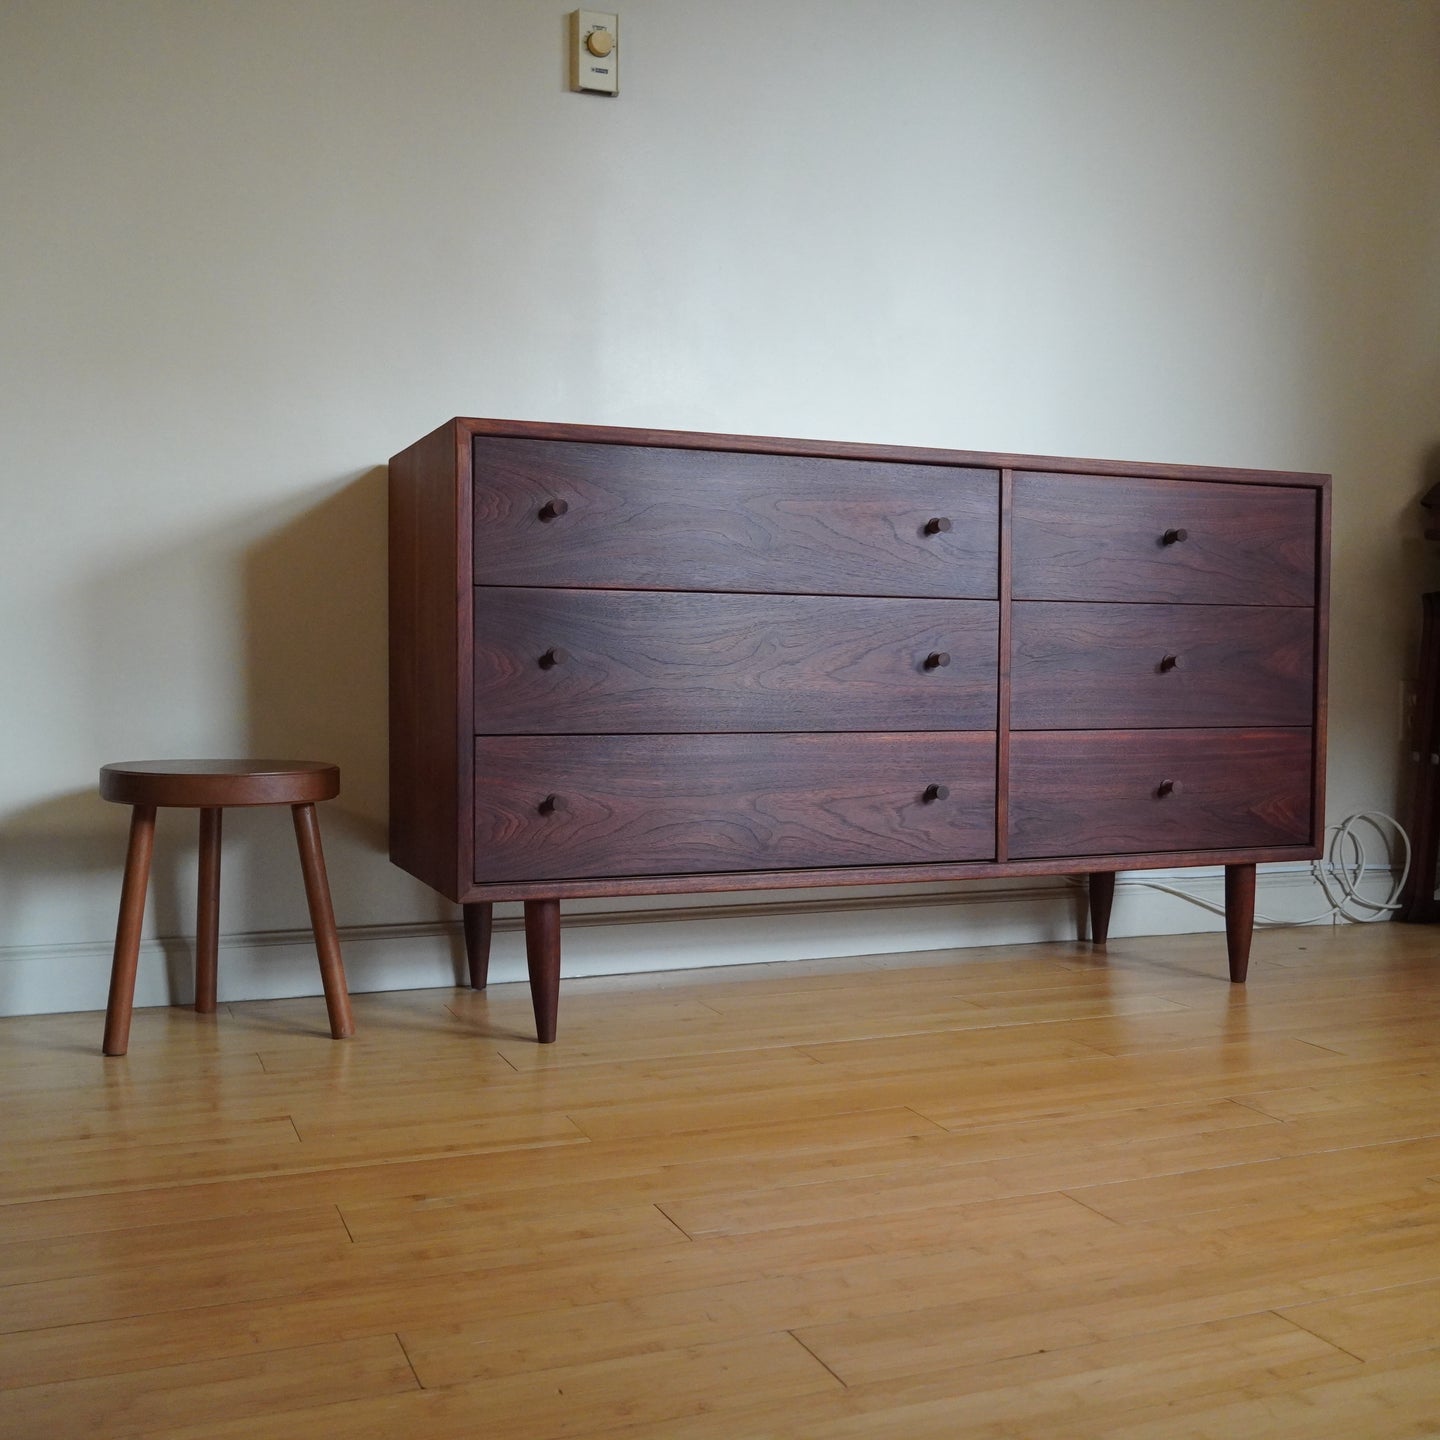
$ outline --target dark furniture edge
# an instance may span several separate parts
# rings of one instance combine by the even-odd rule
[[[1105,460],[790,438],[459,417],[449,422],[465,435],[557,440],[563,442],[724,451],[936,465],[1156,479],[1194,479],[1241,484],[1321,488],[1329,486],[1330,476],[1319,473]]]
[[[511,901],[544,898],[572,899],[810,887],[840,887],[869,884],[899,884],[1145,869],[1161,869],[1314,860],[1321,854],[1316,845],[1207,851],[1061,856],[1034,859],[776,871],[709,872],[692,874],[542,880],[531,882],[494,882],[471,885],[463,893],[445,892],[456,902]]]

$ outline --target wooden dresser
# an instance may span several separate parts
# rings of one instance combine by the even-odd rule
[[[456,418],[390,462],[391,859],[463,907],[472,983],[484,985],[493,901],[522,900],[539,1039],[555,1038],[560,962],[559,904],[562,898],[1063,873],[1089,875],[1091,938],[1104,942],[1117,869],[1224,864],[1230,979],[1244,980],[1253,918],[1255,863],[1316,857],[1323,827],[1328,477]]]

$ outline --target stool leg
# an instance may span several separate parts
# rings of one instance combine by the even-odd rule
[[[137,805],[133,807],[117,928],[102,1050],[106,1056],[119,1056],[127,1053],[145,900],[152,854],[156,811],[154,806]]]
[[[200,811],[200,839],[197,914],[196,977],[195,1010],[200,1013],[214,1013],[217,1006],[218,950],[222,809],[206,807]]]
[[[332,1034],[337,1039],[353,1036],[354,1027],[324,862],[317,817],[313,803],[292,805],[292,811],[307,898]]]

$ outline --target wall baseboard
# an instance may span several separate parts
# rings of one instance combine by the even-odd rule
[[[1083,916],[1083,889],[1065,876],[1035,881],[838,894],[694,904],[625,903],[622,907],[589,909],[578,901],[564,911],[563,974],[571,977],[1076,939]],[[455,986],[463,974],[463,943],[457,921],[342,927],[340,934],[350,988],[354,993]],[[103,1009],[108,988],[111,941],[0,948],[0,1016]],[[319,994],[319,976],[308,930],[233,933],[221,936],[220,999],[234,1001]],[[1218,906],[1223,901],[1223,870],[1215,868],[1135,872],[1120,875],[1111,928],[1112,938],[1221,930],[1221,916],[1152,887],[1170,885]],[[187,1004],[193,999],[193,940],[182,936],[142,942],[136,993],[136,1005]],[[1319,914],[1328,907],[1308,864],[1260,869],[1257,910],[1287,921]],[[526,978],[521,917],[503,912],[496,918],[490,975],[493,984]],[[1375,865],[1367,870],[1362,893],[1380,898],[1390,886],[1390,870]],[[1224,972],[1223,950],[1217,953],[1217,973]]]

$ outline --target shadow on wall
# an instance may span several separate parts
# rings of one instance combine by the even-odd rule
[[[332,894],[341,923],[362,913],[366,897],[374,888],[373,865],[388,868],[387,470],[377,466],[252,542],[241,558],[247,729],[246,746],[251,756],[326,760],[340,765],[341,796],[321,809]],[[286,850],[271,878],[281,887],[293,881],[293,846]]]
[[[95,787],[62,794],[8,815],[0,832],[0,909],[19,932],[27,928],[26,906],[52,900],[55,883],[73,885],[77,893],[114,886],[110,923],[113,927],[126,851],[130,809],[102,801]],[[187,937],[194,924],[195,825],[176,824],[177,816],[170,823],[157,825],[147,899],[164,954],[171,1002],[193,996],[193,943]],[[0,1014],[7,997],[0,993]]]
[[[322,488],[234,513],[198,532],[168,534],[150,549],[128,549],[72,595],[61,621],[69,646],[74,690],[52,697],[55,723],[73,742],[66,788],[0,816],[0,949],[108,946],[113,938],[129,812],[100,800],[96,787],[100,764],[129,759],[223,755],[322,759],[341,766],[342,795],[320,809],[332,894],[340,926],[453,919],[453,908],[391,866],[387,856],[387,471],[377,467]],[[225,815],[221,934],[309,929],[290,818],[272,811],[235,809]],[[165,937],[174,997],[188,994],[195,918],[195,815],[176,810],[159,816],[145,934]]]
[[[326,759],[341,765],[343,806],[353,833],[382,854],[387,848],[387,632],[386,469],[375,468],[258,539],[241,557],[248,750],[252,755]]]

